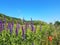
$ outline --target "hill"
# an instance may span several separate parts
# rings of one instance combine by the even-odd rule
[[[25,20],[24,19],[17,18],[13,17],[7,16],[4,14],[0,13],[0,18],[3,22],[5,18],[6,20],[6,22],[14,22],[15,23],[20,22],[18,23],[22,24],[26,23],[25,22],[27,23],[30,23],[31,21],[30,20],[28,21]],[[38,20],[34,20],[32,21],[33,23],[34,25],[38,25],[43,24],[43,25],[48,23]],[[23,22],[23,20],[24,20],[24,21],[24,23]]]

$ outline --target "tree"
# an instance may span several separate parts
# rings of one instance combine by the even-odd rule
[[[57,27],[58,26],[60,26],[60,22],[58,21],[57,21],[53,24]]]

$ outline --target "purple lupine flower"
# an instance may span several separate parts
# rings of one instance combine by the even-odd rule
[[[1,18],[0,19],[0,30],[3,30],[3,22]]]
[[[10,23],[10,29],[11,29],[11,31],[13,31],[13,27],[14,27],[14,22],[12,22]],[[11,33],[13,33],[11,32]]]
[[[12,31],[13,29],[11,24],[10,29],[10,34],[12,34]]]
[[[8,26],[9,31],[10,29],[10,34],[12,34],[12,32],[13,28],[12,25],[9,21]]]
[[[10,29],[10,34],[12,34],[12,29]]]
[[[34,25],[31,25],[31,30],[34,31]]]
[[[24,40],[25,38],[25,30],[23,26],[22,27],[22,36]]]
[[[20,28],[20,24],[18,22],[16,25],[16,37],[18,35],[18,31]]]
[[[21,24],[17,23],[16,28],[19,29],[20,29],[20,25]]]
[[[2,21],[0,19],[0,33],[3,29],[2,25],[3,25]]]
[[[5,27],[5,26],[4,22],[2,25],[3,31]]]
[[[16,31],[14,32],[16,32],[16,36],[18,36],[18,29],[16,27]]]

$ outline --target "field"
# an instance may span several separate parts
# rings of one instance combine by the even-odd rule
[[[0,45],[60,45],[60,0],[0,0]]]
[[[14,25],[11,25],[11,24],[9,25],[9,24],[4,24],[4,29],[2,31],[0,31],[0,45],[60,45],[60,36],[59,36],[60,35],[60,28],[58,27],[58,30],[57,27],[54,26],[54,25],[20,25],[20,24],[14,24]],[[2,29],[0,28],[0,30]],[[2,27],[0,26],[0,27]]]

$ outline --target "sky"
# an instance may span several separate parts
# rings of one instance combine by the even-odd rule
[[[48,23],[58,21],[56,20],[60,21],[60,0],[0,0],[0,13],[2,13],[8,16],[13,17],[24,19],[23,18],[26,20],[30,20],[32,18],[34,20],[40,20],[44,21]]]

